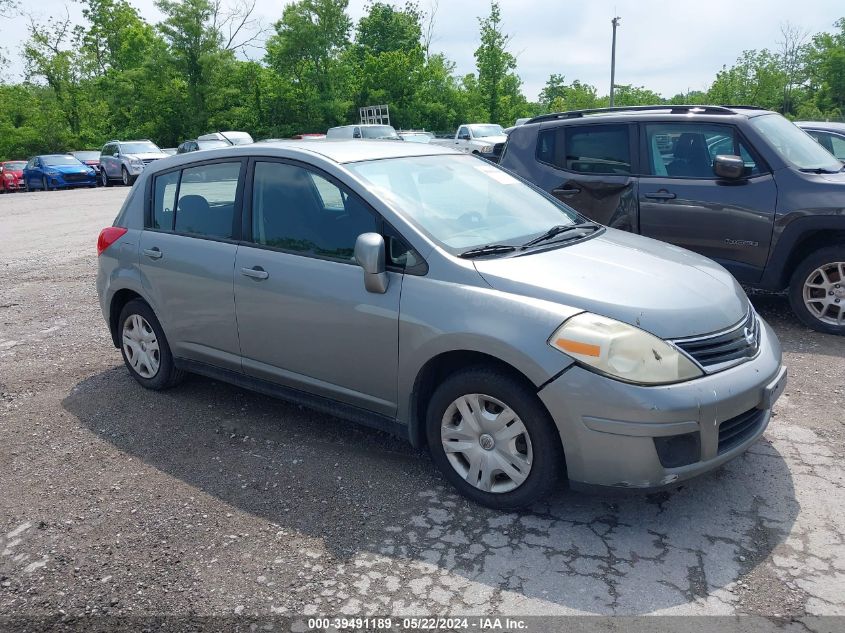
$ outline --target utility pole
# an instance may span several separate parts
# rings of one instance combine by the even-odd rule
[[[614,107],[615,77],[616,40],[616,31],[622,17],[617,16],[612,19],[612,29],[613,33],[612,38],[612,48],[611,71],[610,100],[610,107]]]

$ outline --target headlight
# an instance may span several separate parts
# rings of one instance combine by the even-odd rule
[[[143,167],[144,165],[143,161],[139,159],[132,159],[129,161],[130,165],[137,167]]]
[[[622,381],[647,385],[676,383],[702,376],[703,372],[688,358],[666,342],[642,330],[618,321],[590,313],[581,313],[569,319],[554,332],[548,341],[551,346],[569,355],[580,363],[598,372]]]
[[[45,172],[47,176],[55,177],[59,175],[59,172],[58,172],[54,170],[48,170]]]
[[[10,180],[14,179],[14,175],[11,173],[4,173],[4,178],[8,180]]]

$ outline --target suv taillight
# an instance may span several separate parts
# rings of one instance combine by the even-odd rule
[[[100,233],[97,242],[97,255],[100,255],[115,242],[127,232],[127,228],[111,226],[103,229]]]

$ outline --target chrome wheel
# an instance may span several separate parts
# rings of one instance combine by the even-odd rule
[[[108,177],[107,175],[104,167],[101,167],[100,176],[101,182],[103,186],[107,186],[108,184]]]
[[[829,325],[840,326],[845,325],[845,262],[832,262],[819,267],[810,273],[805,281],[803,288],[803,300],[808,311],[818,320]]]
[[[132,369],[140,376],[147,379],[155,377],[159,370],[160,364],[160,354],[159,345],[154,331],[145,318],[137,314],[131,314],[125,321],[123,325],[122,338],[123,351],[128,362]]]
[[[481,394],[466,394],[454,400],[446,410],[441,423],[441,440],[447,459],[456,472],[471,485],[485,492],[502,493],[512,491],[524,483],[530,473],[533,457],[531,440],[525,425],[510,407],[493,397]]]
[[[122,183],[127,187],[130,183],[130,178],[128,172],[125,167],[123,168],[122,169]]]

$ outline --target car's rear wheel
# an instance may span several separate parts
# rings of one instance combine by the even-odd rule
[[[443,474],[463,495],[480,504],[497,509],[514,509],[527,506],[548,494],[559,482],[564,466],[563,453],[558,433],[548,413],[532,391],[507,373],[494,369],[480,367],[462,371],[449,377],[435,391],[428,406],[426,425],[428,445],[434,461]]]
[[[790,304],[797,317],[806,325],[816,330],[832,334],[845,335],[845,247],[835,246],[820,249],[803,260],[794,271],[790,284],[789,293]]]
[[[156,390],[166,389],[178,383],[183,377],[183,372],[175,367],[171,351],[161,326],[153,311],[145,301],[135,298],[123,307],[118,321],[121,350],[124,361],[132,376],[145,388]]]

